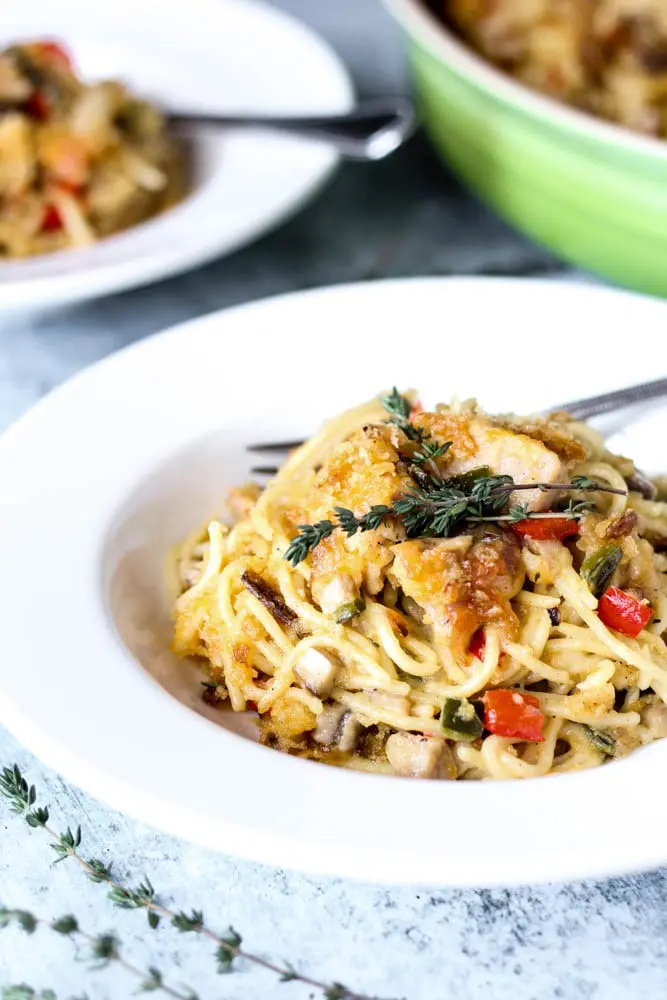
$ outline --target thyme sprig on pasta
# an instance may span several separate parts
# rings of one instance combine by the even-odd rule
[[[389,505],[375,505],[359,517],[351,509],[334,507],[335,519],[322,520],[313,525],[299,525],[297,534],[285,552],[284,558],[296,567],[311,551],[338,528],[350,537],[357,533],[377,529],[394,518],[400,522],[409,538],[432,537],[448,537],[465,530],[472,524],[487,521],[506,521],[514,523],[531,518],[579,518],[596,507],[590,500],[571,500],[560,511],[536,512],[521,504],[510,505],[511,494],[520,491],[562,491],[593,493],[601,492],[625,495],[625,491],[610,487],[585,477],[577,477],[568,483],[534,483],[518,484],[508,475],[483,475],[474,479],[468,490],[461,488],[461,477],[440,481],[429,478],[422,485],[402,494]]]
[[[541,513],[531,511],[526,504],[510,504],[511,493],[529,490],[596,493],[601,492],[625,495],[625,491],[607,486],[585,476],[577,476],[567,483],[537,483],[517,484],[510,475],[490,475],[487,466],[444,479],[435,462],[449,450],[453,442],[437,442],[430,434],[410,423],[414,405],[394,387],[390,393],[379,398],[390,419],[418,448],[408,459],[410,473],[416,485],[388,505],[374,505],[365,514],[358,516],[348,508],[334,507],[335,519],[324,519],[312,525],[299,525],[297,534],[286,550],[284,558],[295,567],[315,548],[338,528],[350,537],[357,533],[377,529],[394,518],[400,521],[409,538],[428,537],[450,537],[471,524],[484,521],[506,521],[514,523],[531,518],[567,517],[577,519],[596,507],[592,501],[571,499],[561,510]]]
[[[395,386],[388,395],[380,396],[380,401],[389,415],[389,422],[395,424],[409,440],[418,443],[419,447],[410,457],[410,462],[418,467],[434,461],[443,456],[451,446],[451,442],[439,443],[426,431],[413,425],[410,420],[411,415],[414,408],[408,397],[401,395]]]
[[[275,963],[245,949],[241,935],[232,927],[223,936],[210,929],[201,910],[177,911],[159,902],[154,887],[146,877],[134,887],[125,886],[112,875],[112,865],[96,858],[86,858],[80,850],[83,835],[79,825],[74,831],[69,827],[61,834],[50,825],[49,808],[36,805],[37,797],[35,786],[29,783],[15,764],[0,771],[0,796],[8,800],[12,811],[23,818],[29,827],[45,831],[57,862],[71,859],[79,865],[91,882],[107,886],[108,899],[118,908],[146,911],[149,927],[154,930],[165,920],[181,933],[194,933],[212,942],[215,947],[214,959],[219,973],[233,972],[239,959],[273,973],[281,983],[297,982],[317,990],[325,1000],[375,1000],[367,995],[356,992],[339,983],[328,984],[299,972],[288,962]],[[91,938],[92,958],[102,963],[115,962],[136,976],[141,977],[140,992],[158,991],[181,1000],[197,1000],[197,995],[192,989],[176,990],[165,983],[159,970],[150,968],[144,973],[121,958],[118,939],[112,933]],[[14,921],[27,932],[33,931],[41,920],[27,910],[0,910],[0,929]],[[68,915],[48,925],[60,934],[89,936],[80,931],[75,917]],[[26,993],[15,992],[15,997],[40,997],[25,986]],[[47,990],[42,1000],[55,1000],[55,993]]]
[[[380,402],[389,415],[389,422],[397,425],[410,440],[422,441],[425,436],[424,432],[410,424],[410,418],[413,406],[408,397],[401,395],[395,386],[388,395],[380,396]]]

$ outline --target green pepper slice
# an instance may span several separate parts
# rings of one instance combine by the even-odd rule
[[[342,605],[337,608],[334,613],[335,621],[340,624],[346,623],[359,615],[365,608],[365,602],[362,596],[352,601]]]
[[[440,720],[441,730],[446,737],[453,740],[465,742],[472,742],[482,736],[483,726],[473,703],[467,699],[451,698],[446,698],[443,704]]]
[[[605,591],[612,577],[620,562],[622,555],[622,547],[616,544],[609,543],[590,555],[583,563],[581,569],[581,575],[588,585],[592,593],[599,598]]]
[[[583,728],[586,736],[593,747],[607,756],[615,756],[616,741],[612,735],[603,730],[595,729],[584,724]]]

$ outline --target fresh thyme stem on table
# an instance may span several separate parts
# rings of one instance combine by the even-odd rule
[[[374,505],[365,514],[358,516],[348,508],[334,507],[336,520],[326,519],[311,525],[299,525],[297,534],[285,552],[284,558],[296,567],[318,545],[338,528],[350,537],[357,533],[376,529],[391,519],[397,519],[403,526],[409,538],[435,538],[450,537],[476,523],[487,521],[516,523],[525,519],[564,518],[578,519],[596,507],[592,501],[570,499],[562,510],[539,513],[522,504],[510,504],[511,493],[531,490],[586,493],[606,493],[626,495],[626,491],[607,486],[584,476],[579,476],[566,483],[516,483],[509,475],[490,475],[487,467],[443,479],[434,460],[446,454],[453,442],[438,443],[428,434],[411,423],[412,404],[394,388],[390,394],[379,398],[390,416],[388,422],[397,425],[411,441],[418,442],[419,450],[407,459],[415,487],[399,496],[389,505]]]
[[[81,867],[91,882],[106,885],[108,898],[118,908],[146,910],[149,927],[155,931],[163,918],[182,933],[192,932],[208,939],[216,946],[215,957],[218,973],[232,972],[236,959],[242,959],[251,964],[275,973],[281,983],[293,981],[307,985],[319,991],[326,1000],[375,1000],[367,995],[356,992],[339,983],[328,984],[299,972],[288,962],[277,964],[243,948],[241,935],[231,927],[226,935],[218,935],[207,926],[202,910],[177,911],[158,902],[154,888],[147,876],[134,888],[126,888],[112,874],[112,864],[93,857],[86,859],[79,850],[82,838],[81,826],[74,831],[68,826],[64,833],[58,833],[49,823],[49,808],[36,805],[37,797],[35,786],[29,784],[15,763],[0,772],[0,795],[8,800],[13,811],[24,819],[30,828],[44,830],[56,855],[55,863],[71,858]],[[39,922],[62,934],[77,934],[91,943],[93,959],[103,963],[116,962],[134,975],[142,977],[141,991],[159,991],[182,1000],[197,1000],[197,995],[191,988],[182,993],[166,985],[159,970],[150,967],[147,974],[121,958],[118,939],[112,934],[93,937],[80,930],[75,917],[69,915],[56,921],[45,921],[24,910],[0,910],[0,929],[14,922],[31,934]],[[40,995],[24,991],[23,997]]]
[[[174,988],[165,983],[161,972],[153,966],[144,971],[121,956],[120,949],[120,942],[116,935],[112,933],[93,935],[82,929],[74,915],[68,914],[54,920],[48,920],[38,916],[29,911],[0,907],[0,930],[14,923],[28,934],[33,934],[39,926],[44,926],[63,936],[84,941],[90,950],[90,958],[98,969],[110,963],[115,963],[139,980],[137,992],[161,992],[177,1000],[197,1000],[197,994],[186,987],[185,991]],[[50,996],[56,1000],[56,994],[51,991],[44,991],[37,995],[30,987],[24,985],[2,990],[3,999],[14,996],[16,1000],[20,997],[40,996],[45,1000]]]

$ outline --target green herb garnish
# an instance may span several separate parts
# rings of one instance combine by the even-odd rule
[[[432,538],[449,537],[466,530],[476,523],[487,521],[516,523],[527,518],[561,518],[565,516],[577,519],[592,508],[589,501],[571,503],[563,510],[543,513],[530,511],[526,505],[509,505],[510,494],[522,490],[562,491],[574,488],[569,484],[555,484],[539,483],[517,484],[508,476],[483,476],[476,479],[468,492],[453,486],[450,480],[432,480],[401,495],[390,505],[375,505],[365,515],[357,516],[347,508],[335,507],[336,520],[325,520],[312,525],[302,525],[283,556],[296,567],[308,553],[337,528],[343,530],[348,536],[375,529],[395,518],[401,522],[409,538],[428,537]],[[594,492],[623,493],[618,490],[596,484]]]
[[[569,517],[577,520],[595,507],[590,500],[570,500],[562,510],[544,513],[531,511],[526,504],[510,504],[510,494],[520,491],[599,492],[626,495],[625,491],[606,486],[585,476],[574,477],[570,483],[515,483],[510,475],[491,475],[487,466],[447,478],[441,478],[434,461],[446,454],[453,442],[437,442],[429,435],[411,424],[412,403],[394,387],[390,393],[379,398],[391,422],[397,425],[410,440],[418,442],[419,448],[407,461],[416,486],[401,495],[389,505],[376,505],[359,517],[351,509],[334,507],[335,519],[323,520],[313,525],[300,525],[284,556],[293,566],[297,566],[319,543],[337,529],[342,530],[350,537],[357,533],[376,529],[395,518],[400,521],[409,538],[432,537],[448,537],[469,529],[475,523],[486,521],[507,521],[511,524],[529,518]],[[428,474],[423,467],[430,463],[435,475]]]

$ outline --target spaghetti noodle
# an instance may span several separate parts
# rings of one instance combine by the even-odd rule
[[[460,779],[519,778],[565,772],[604,763],[667,734],[667,647],[663,640],[667,560],[658,549],[667,542],[667,506],[628,460],[608,452],[597,432],[559,412],[547,418],[489,417],[473,401],[429,410],[395,391],[332,420],[294,453],[264,490],[252,485],[233,491],[229,503],[238,518],[232,527],[217,519],[189,536],[174,552],[175,652],[204,660],[210,675],[205,698],[238,711],[257,710],[262,741],[281,750],[346,767],[417,777]]]

